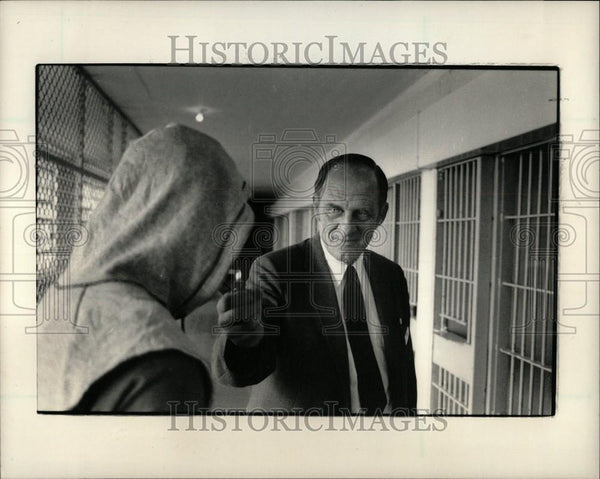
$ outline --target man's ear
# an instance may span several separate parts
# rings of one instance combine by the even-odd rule
[[[389,208],[389,204],[386,202],[381,208],[378,220],[378,224],[384,223],[383,222],[387,214]]]

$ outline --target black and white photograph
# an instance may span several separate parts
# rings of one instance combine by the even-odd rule
[[[467,477],[598,478],[600,291],[600,239],[599,6],[597,2],[281,1],[6,1],[0,3],[0,476],[8,478],[149,477]]]
[[[54,64],[37,66],[37,120],[38,411],[168,414],[187,410],[187,402],[208,413],[211,409],[294,414],[383,414],[548,416],[555,409],[556,296],[557,248],[563,232],[557,227],[559,71],[553,68],[248,67]]]

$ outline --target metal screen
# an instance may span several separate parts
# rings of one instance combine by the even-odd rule
[[[437,228],[436,295],[439,299],[435,324],[437,332],[452,333],[455,337],[470,341],[470,326],[474,316],[477,272],[476,261],[476,251],[478,224],[479,184],[478,170],[480,165],[478,158],[440,168],[438,175],[438,211]]]
[[[411,308],[414,312],[418,298],[418,271],[419,249],[420,203],[420,194],[421,176],[417,175],[401,179],[395,183],[395,230],[394,234],[395,240],[395,260],[403,268],[407,281]]]
[[[129,141],[139,136],[139,132],[104,96],[79,67],[70,65],[39,65],[37,69],[37,144],[36,167],[37,189],[36,195],[37,229],[37,299],[39,300],[48,286],[59,276],[66,266],[71,250],[86,239],[85,225],[90,214],[102,196],[107,182]]]
[[[551,414],[553,407],[553,359],[555,334],[555,280],[557,247],[556,226],[556,204],[553,200],[558,192],[556,160],[552,158],[549,142],[531,148],[503,155],[499,159],[500,179],[499,183],[500,237],[500,246],[497,285],[498,294],[495,312],[496,326],[496,336],[493,346],[495,355],[493,413],[517,415]]]
[[[447,370],[433,362],[432,373],[432,410],[437,414],[470,414],[469,399],[469,384],[465,381],[454,375]]]
[[[369,245],[369,249],[370,249],[387,258],[393,261],[393,247],[394,243],[393,230],[395,212],[394,211],[394,185],[388,187],[387,198],[387,202],[389,205],[389,210],[382,224],[377,228]]]

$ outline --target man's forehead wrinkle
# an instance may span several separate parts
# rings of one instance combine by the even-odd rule
[[[323,197],[326,199],[339,199],[337,200],[345,199],[347,196],[346,188],[337,186],[330,185],[326,185],[325,191]]]
[[[377,198],[377,191],[355,192],[349,192],[343,189],[338,188],[334,189],[326,189],[321,197],[321,200],[325,201],[327,200],[348,202],[349,201],[375,201]]]
[[[322,196],[321,201],[334,201],[342,203],[346,203],[360,201],[365,202],[372,202],[377,200],[373,193],[353,193],[349,194],[342,190],[335,190],[337,191],[326,192]]]

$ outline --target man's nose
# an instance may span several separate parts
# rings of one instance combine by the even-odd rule
[[[339,225],[338,229],[340,229],[345,235],[350,234],[355,232],[356,230],[357,225],[355,224],[351,215],[349,212],[346,212],[343,217],[342,220]]]

